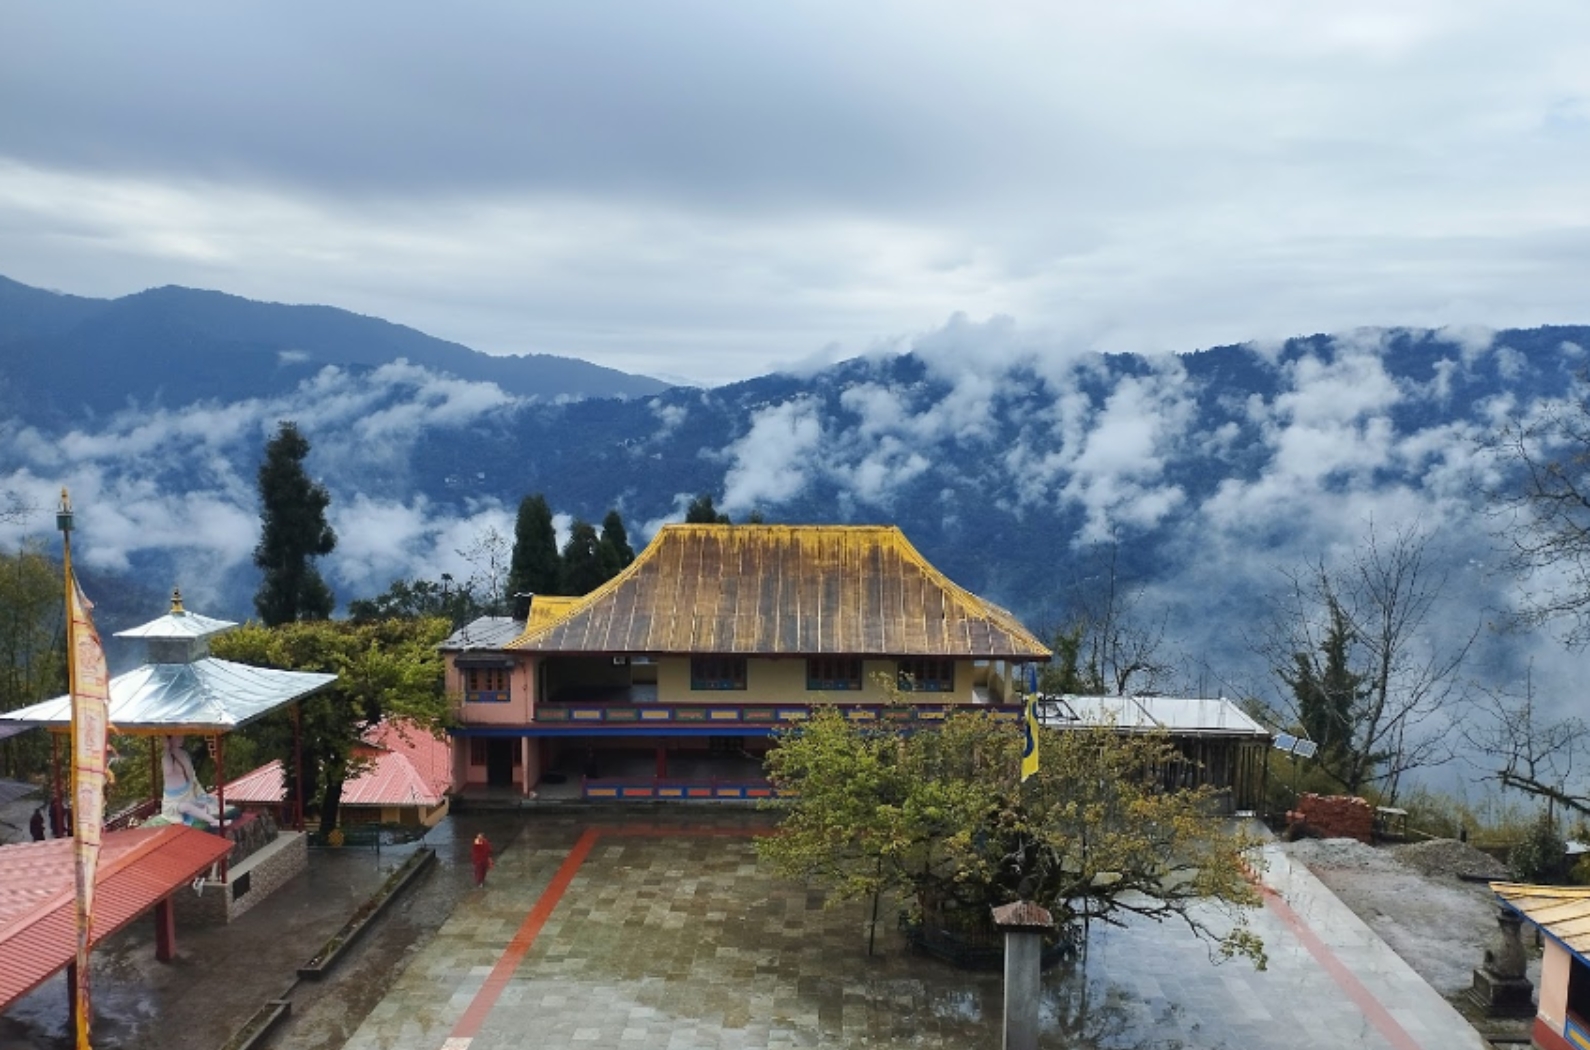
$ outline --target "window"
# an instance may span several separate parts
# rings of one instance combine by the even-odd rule
[[[947,659],[920,658],[899,661],[898,674],[899,687],[905,691],[930,692],[952,692],[955,687],[954,661]]]
[[[719,656],[691,657],[691,690],[746,690],[746,661],[745,657]]]
[[[481,737],[470,737],[470,766],[487,766],[489,750],[487,738]]]
[[[807,691],[835,691],[858,690],[862,688],[862,661],[858,658],[824,657],[807,659]]]
[[[509,680],[509,669],[500,667],[471,667],[464,670],[465,686],[465,701],[479,703],[506,702],[510,699]]]

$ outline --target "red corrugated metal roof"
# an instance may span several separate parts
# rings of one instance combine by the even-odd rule
[[[0,847],[0,1009],[30,991],[73,960],[76,952],[74,859],[72,838]],[[96,942],[124,927],[225,856],[231,846],[227,839],[188,827],[164,826],[109,832],[104,835],[95,886],[95,909],[92,938]]]
[[[355,778],[344,784],[341,805],[385,806],[440,805],[449,786],[451,755],[448,744],[417,726],[383,723],[365,735],[366,747],[361,749],[361,756],[371,764]],[[258,804],[279,802],[286,796],[281,762],[277,760],[258,768],[226,786],[223,794],[228,801]]]

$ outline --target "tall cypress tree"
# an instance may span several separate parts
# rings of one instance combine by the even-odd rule
[[[563,550],[563,593],[570,595],[584,595],[598,587],[615,573],[609,571],[610,565],[603,556],[603,546],[596,530],[590,523],[576,519],[571,527],[570,538]]]
[[[311,561],[333,551],[337,539],[324,514],[331,498],[324,486],[311,480],[302,466],[311,446],[292,421],[282,421],[276,436],[269,442],[257,477],[261,506],[262,534],[254,553],[254,562],[264,575],[254,600],[257,612],[266,627],[302,620],[328,619],[335,605],[334,595]]]
[[[521,500],[516,520],[514,545],[511,557],[507,588],[508,595],[527,594],[553,595],[561,593],[561,567],[552,512],[543,494],[539,493]]]
[[[600,539],[604,549],[604,556],[610,559],[613,576],[635,561],[635,553],[627,540],[627,532],[618,511],[611,508],[603,519]]]

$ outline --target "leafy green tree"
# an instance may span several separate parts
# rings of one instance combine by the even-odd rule
[[[1211,816],[1212,788],[1168,788],[1180,757],[1164,735],[1119,734],[1104,728],[1041,730],[1039,771],[1020,782],[1021,728],[982,712],[955,712],[933,731],[861,726],[831,708],[821,708],[807,722],[783,735],[767,761],[768,774],[782,796],[780,833],[757,841],[758,853],[783,874],[826,886],[841,900],[896,892],[911,901],[924,922],[952,930],[989,932],[991,908],[1025,898],[1048,908],[1062,926],[1090,920],[1119,924],[1131,915],[1180,921],[1227,956],[1241,954],[1263,968],[1263,943],[1247,927],[1243,910],[1259,903],[1243,860],[1252,841]],[[1227,906],[1231,925],[1211,923],[1210,901]]]
[[[324,486],[309,479],[303,464],[311,446],[293,423],[285,420],[267,447],[257,478],[262,508],[262,536],[254,552],[254,563],[264,574],[254,602],[262,621],[269,627],[301,620],[320,620],[329,617],[335,605],[334,595],[311,561],[334,550],[337,539],[324,514],[331,498]]]
[[[506,592],[511,596],[521,594],[539,594],[552,595],[560,593],[562,573],[552,511],[544,496],[540,493],[522,498],[518,511]]]
[[[450,715],[443,689],[443,663],[436,646],[449,634],[448,620],[438,617],[353,623],[348,621],[305,621],[269,627],[253,623],[214,638],[210,648],[219,657],[260,666],[337,674],[334,684],[300,701],[307,798],[319,797],[320,831],[327,834],[337,826],[343,784],[360,770],[353,754],[364,732],[385,718],[407,719],[430,731],[442,727]],[[279,757],[287,770],[293,769],[293,736],[290,716],[281,712],[245,730],[262,757]],[[295,792],[294,777],[288,776],[288,794]]]
[[[614,576],[635,561],[635,553],[629,543],[626,530],[619,512],[615,509],[610,509],[602,521],[601,542],[608,557],[614,566]]]
[[[357,622],[402,618],[444,617],[455,627],[486,614],[486,607],[475,595],[469,583],[457,585],[449,577],[439,581],[420,579],[397,579],[392,581],[387,590],[373,598],[352,600],[348,607],[350,619]]]
[[[612,552],[604,546],[594,526],[577,518],[571,526],[570,538],[564,546],[562,558],[564,572],[562,593],[568,595],[585,595],[618,573]]]
[[[0,711],[10,711],[67,691],[64,649],[64,585],[61,566],[36,546],[26,546],[13,555],[0,553]],[[21,778],[40,773],[48,768],[49,745],[46,733],[24,733],[0,742],[6,776]]]
[[[701,493],[687,507],[685,519],[686,524],[730,524],[730,518],[716,509],[710,493]]]

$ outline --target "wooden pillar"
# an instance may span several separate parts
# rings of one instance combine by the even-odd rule
[[[656,769],[655,774],[658,779],[666,779],[668,775],[668,763],[666,746],[661,744],[656,747],[655,752]]]
[[[175,955],[175,911],[172,899],[169,895],[156,904],[153,910],[156,941],[156,959],[162,963],[172,961]]]

